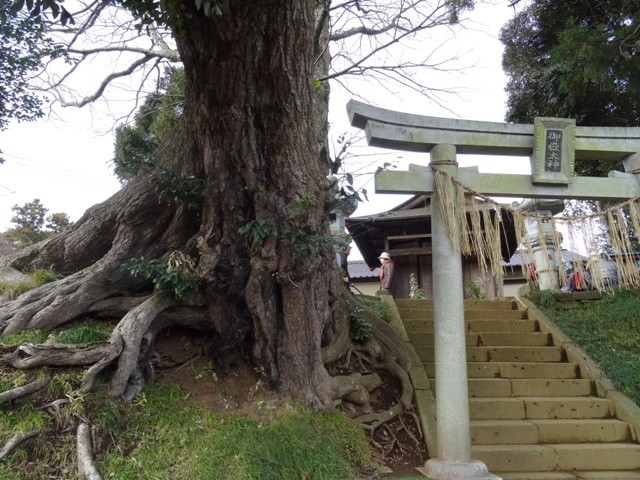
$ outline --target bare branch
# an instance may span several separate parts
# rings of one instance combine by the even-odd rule
[[[142,54],[148,57],[163,58],[175,62],[179,62],[180,58],[178,52],[174,50],[150,50],[145,48],[131,47],[126,46],[122,47],[103,47],[99,48],[82,50],[76,49],[70,49],[66,51],[71,54],[78,54],[84,57],[97,54],[111,52],[125,52]]]
[[[143,57],[133,63],[125,70],[108,75],[101,83],[95,93],[76,102],[60,102],[64,106],[69,106],[82,107],[93,102],[102,96],[108,85],[115,79],[129,76],[141,66],[156,58],[148,54],[143,56]]]
[[[420,62],[406,62],[395,60],[389,61],[389,53],[392,47],[398,45],[406,46],[405,42],[423,31],[437,27],[449,26],[451,22],[449,8],[445,2],[440,2],[435,5],[425,0],[414,0],[393,2],[389,4],[380,4],[374,0],[366,2],[347,2],[340,4],[343,12],[334,12],[333,30],[331,34],[331,40],[343,46],[334,56],[334,70],[320,80],[328,80],[347,75],[368,76],[372,78],[383,73],[387,80],[401,80],[399,84],[422,93],[430,92],[430,88],[413,78],[412,74],[404,72],[405,69],[437,69],[438,63]],[[353,51],[364,52],[357,58],[353,58]],[[344,44],[344,40],[350,40],[350,45]],[[453,58],[438,62],[444,64]],[[347,63],[342,67],[336,67],[342,63]]]

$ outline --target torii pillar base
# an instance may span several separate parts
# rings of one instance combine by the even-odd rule
[[[483,462],[476,460],[472,460],[468,462],[459,462],[445,461],[437,458],[433,458],[426,461],[424,468],[419,469],[421,473],[434,479],[441,480],[464,480],[468,479],[479,480],[502,480],[501,477],[489,473],[487,466]]]

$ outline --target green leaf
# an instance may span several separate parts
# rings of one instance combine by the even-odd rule
[[[202,5],[202,0],[195,0],[195,5],[197,10],[201,10],[200,9]]]

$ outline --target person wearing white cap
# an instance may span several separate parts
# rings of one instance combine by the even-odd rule
[[[379,258],[381,264],[379,276],[380,276],[380,287],[382,291],[388,292],[392,284],[394,276],[395,265],[390,256],[388,252],[382,252],[378,258]]]

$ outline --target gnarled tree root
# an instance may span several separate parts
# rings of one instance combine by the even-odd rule
[[[14,351],[1,357],[0,361],[9,364],[15,368],[22,369],[26,369],[44,366],[75,366],[92,364],[103,358],[111,348],[107,345],[102,345],[94,347],[80,347],[73,345],[55,343],[45,344],[34,344],[28,343],[20,346]]]
[[[203,310],[198,307],[183,307],[168,312],[179,303],[170,295],[161,292],[144,298],[140,303],[139,299],[132,302],[136,304],[122,319],[114,329],[108,341],[104,344],[88,347],[53,343],[49,344],[23,344],[14,351],[3,356],[0,361],[9,364],[15,368],[25,369],[43,366],[78,366],[91,365],[87,371],[81,387],[83,391],[90,391],[99,373],[112,363],[117,360],[117,368],[111,380],[108,392],[111,396],[121,397],[129,403],[144,387],[147,381],[153,377],[152,357],[154,339],[161,330],[177,324],[200,330],[211,331],[211,326],[207,321]],[[113,309],[113,303],[109,302],[109,308]]]
[[[17,434],[10,438],[5,444],[0,452],[0,461],[2,461],[19,445],[23,442],[37,436],[41,434],[46,434],[51,433],[54,429],[48,428],[46,429],[37,429],[30,431],[26,433]]]
[[[80,422],[77,429],[76,442],[77,446],[78,470],[78,475],[81,479],[92,480],[102,480],[102,478],[94,465],[91,442],[91,434],[89,425],[84,422]]]
[[[28,395],[32,393],[36,392],[44,387],[48,383],[49,379],[43,378],[39,378],[31,382],[22,386],[0,393],[0,405],[4,404]]]
[[[374,412],[370,403],[370,393],[382,383],[378,375],[372,374],[366,375],[356,374],[334,377],[335,387],[334,396],[336,405],[342,405],[356,421],[372,433],[379,427],[404,412],[413,410],[413,387],[408,374],[411,364],[406,347],[393,328],[377,315],[369,311],[352,295],[346,294],[342,297],[351,308],[357,308],[363,311],[366,319],[371,326],[372,337],[363,342],[349,342],[345,344],[344,339],[338,336],[335,344],[328,348],[326,358],[347,358],[346,364],[350,363],[351,354],[355,352],[360,370],[365,370],[362,360],[366,360],[372,368],[384,369],[400,382],[401,393],[397,404],[382,412]],[[341,348],[342,356],[337,355]]]

